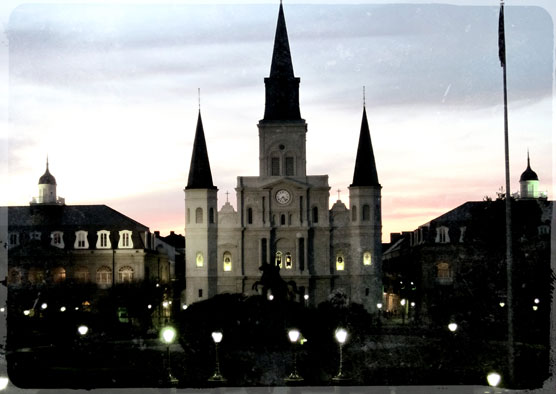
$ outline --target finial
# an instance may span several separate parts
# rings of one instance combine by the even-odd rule
[[[341,199],[340,197],[341,193],[341,189],[337,189],[338,195],[338,201],[342,200]]]
[[[530,162],[529,147],[527,150],[527,164],[529,168],[530,166]]]
[[[229,192],[228,191],[224,194],[226,194],[226,203],[230,202],[228,200]]]
[[[46,168],[48,171],[49,165],[48,155],[47,153],[46,160]]]
[[[363,86],[363,104],[364,108],[366,104],[365,89],[365,86]]]
[[[198,88],[198,106],[200,112],[201,103],[200,100],[200,88]]]

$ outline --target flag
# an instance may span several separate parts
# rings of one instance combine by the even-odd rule
[[[501,67],[505,67],[506,60],[505,45],[504,19],[504,7],[502,2],[500,9],[499,20],[499,58],[501,63]]]

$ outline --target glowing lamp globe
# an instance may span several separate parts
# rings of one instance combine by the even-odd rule
[[[448,329],[452,332],[455,332],[457,330],[458,326],[456,323],[451,323],[448,325]]]
[[[162,340],[167,344],[169,344],[173,342],[176,336],[176,332],[174,328],[170,327],[166,327],[162,329],[161,334]]]
[[[288,332],[288,334],[289,338],[292,343],[296,343],[298,340],[300,336],[300,332],[296,329],[293,329]]]
[[[342,328],[340,328],[336,330],[335,335],[337,341],[341,344],[345,343],[345,342],[347,338],[347,334],[348,334],[346,330]]]
[[[487,375],[487,380],[489,385],[493,387],[495,387],[499,384],[501,380],[501,376],[497,373],[496,372],[492,372]]]
[[[222,332],[216,331],[211,334],[214,342],[218,344],[219,343],[222,341],[223,336]]]
[[[87,326],[83,325],[80,325],[77,330],[79,334],[83,336],[87,334],[89,330]]]

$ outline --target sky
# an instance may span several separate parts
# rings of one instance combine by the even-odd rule
[[[25,205],[38,193],[37,180],[44,172],[47,154],[59,193],[70,204],[105,204],[162,233],[184,233],[184,196],[199,105],[198,90],[210,161],[220,207],[226,202],[226,191],[234,207],[237,176],[258,176],[258,123],[264,112],[264,79],[269,73],[279,1],[229,1],[207,2],[171,1],[164,5],[148,1],[40,2],[29,4],[8,0],[0,10],[4,36],[0,37],[2,78],[1,95],[0,169],[4,182],[0,205]],[[498,1],[456,1],[432,4],[412,0],[400,5],[384,1],[348,3],[284,0],[284,8],[295,75],[301,78],[300,95],[301,116],[307,121],[307,174],[329,176],[331,206],[339,198],[348,204],[348,187],[352,180],[363,106],[363,90],[382,195],[383,241],[389,241],[389,233],[412,230],[463,203],[494,196],[504,183],[503,106],[502,71],[498,56]],[[548,0],[505,2],[511,174],[511,192],[517,192],[529,149],[532,168],[539,175],[540,187],[552,200],[554,25],[555,6]]]

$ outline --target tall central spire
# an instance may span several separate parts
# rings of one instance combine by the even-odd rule
[[[287,31],[282,3],[280,3],[271,67],[269,77],[265,79],[266,98],[265,107],[265,112],[263,121],[302,121],[299,106],[299,87],[300,79],[295,77],[292,62]]]
[[[374,155],[371,140],[366,111],[365,107],[363,107],[363,114],[359,141],[355,167],[354,171],[353,182],[350,186],[352,187],[367,186],[380,186],[378,179]]]

